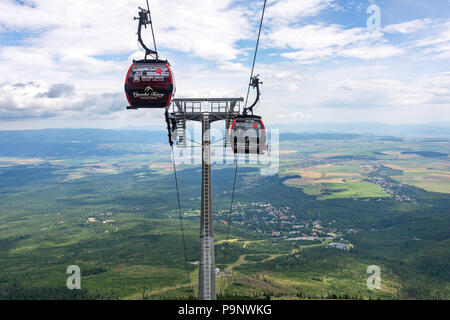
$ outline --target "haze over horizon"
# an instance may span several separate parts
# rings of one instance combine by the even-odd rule
[[[450,1],[429,1],[425,3],[412,1],[273,0],[268,2],[255,72],[260,74],[263,82],[261,102],[255,113],[261,114],[269,126],[313,126],[317,123],[346,123],[423,124],[450,123]],[[144,6],[146,1],[119,1],[81,0],[68,3],[54,0],[8,0],[0,2],[0,72],[3,76],[0,82],[0,130],[20,130],[59,127],[64,128],[109,128],[150,127],[155,129],[164,128],[162,110],[146,110],[128,111],[124,109],[127,104],[123,90],[125,74],[133,58],[144,57],[137,47],[136,26],[137,5]],[[177,84],[177,97],[245,96],[261,9],[263,1],[192,1],[173,1],[149,0],[160,55],[171,62]],[[381,23],[378,29],[367,28],[368,8],[374,4],[380,8]]]

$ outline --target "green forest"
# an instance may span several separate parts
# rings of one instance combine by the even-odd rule
[[[27,162],[31,157],[0,157],[0,229],[0,299],[195,299],[198,278],[199,242],[200,171],[198,166],[179,166],[178,175],[188,264],[185,260],[173,172],[151,164],[167,161],[155,152],[109,156],[102,157],[49,156],[38,161]],[[394,184],[395,176],[403,172],[380,166],[367,175],[367,180],[375,177],[391,183],[401,194],[412,201],[400,201],[393,196],[378,198],[338,198],[319,200],[317,196],[307,194],[300,188],[286,185],[284,180],[298,176],[281,174],[261,176],[257,167],[241,166],[238,171],[233,211],[228,229],[229,210],[234,170],[233,166],[217,165],[212,170],[214,227],[215,234],[218,298],[223,299],[450,299],[449,261],[450,194],[429,191],[407,184]],[[381,290],[370,290],[366,287],[367,269],[371,264],[381,267]],[[81,290],[68,290],[66,268],[70,265],[78,265],[81,270]],[[296,158],[282,157],[281,169],[293,170],[302,163],[310,167],[311,157],[306,151]],[[359,141],[359,137],[333,137],[323,140],[314,137],[314,143],[326,145],[338,141]],[[105,168],[105,162],[122,169],[110,174],[95,172],[95,168]],[[327,247],[333,241],[349,244],[349,250],[341,250]],[[66,180],[70,172],[83,172],[80,178]],[[332,159],[335,167],[351,159]],[[293,141],[285,140],[282,148],[292,149]],[[302,239],[316,233],[314,241]],[[135,164],[119,165],[134,158]]]

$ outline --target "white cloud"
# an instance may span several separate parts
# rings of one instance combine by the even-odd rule
[[[13,31],[39,31],[40,35],[28,40],[29,45],[45,49],[47,53],[62,55],[70,54],[88,56],[131,52],[135,50],[137,41],[135,35],[137,22],[132,19],[137,13],[137,2],[113,0],[107,2],[99,0],[80,0],[69,2],[54,0],[44,0],[33,2],[34,7],[20,5],[16,2],[8,0],[0,3],[0,26]],[[197,0],[174,1],[155,0],[150,1],[157,42],[162,47],[189,53],[202,58],[216,60],[225,60],[234,59],[241,52],[235,45],[236,41],[247,38],[251,25],[246,16],[249,10],[241,10],[241,7],[231,6],[232,0],[215,1],[211,0],[195,1]],[[146,28],[145,37],[151,41],[151,35]]]
[[[298,111],[288,114],[280,114],[276,117],[283,119],[294,119],[298,118],[303,119],[310,118],[313,116],[309,113],[304,113],[300,111]]]
[[[374,44],[376,45],[359,45],[351,48],[340,50],[338,54],[344,57],[352,57],[362,59],[381,59],[390,57],[397,56],[403,53],[403,49],[392,45]]]
[[[306,50],[317,50],[326,49],[330,47],[343,47],[350,44],[379,38],[381,36],[377,33],[373,33],[364,28],[345,29],[339,25],[328,25],[320,24],[318,25],[309,25],[298,27],[293,27],[283,26],[272,31],[267,37],[269,44],[274,47],[281,48],[290,48]]]
[[[388,67],[382,67],[383,73],[373,72],[377,69],[367,69],[364,74],[342,77],[338,82],[335,78],[336,74],[330,75],[331,81],[327,81],[321,84],[321,90],[326,90],[327,94],[318,99],[317,104],[321,104],[324,106],[337,107],[342,106],[358,108],[379,108],[388,107],[395,108],[420,107],[433,112],[435,107],[442,108],[447,108],[450,102],[450,73],[448,72],[411,76],[403,78],[398,76],[390,78],[387,76],[392,75],[392,71],[388,71]],[[322,88],[326,85],[326,89]]]
[[[385,26],[387,27],[382,28],[382,31],[386,33],[401,33],[405,34],[409,33],[413,33],[424,29],[432,23],[431,19],[427,18],[425,19],[417,19],[410,21],[402,23],[396,24],[392,24]]]
[[[387,26],[379,32],[339,24],[320,15],[324,10],[337,7],[332,0],[276,0],[268,2],[264,32],[261,45],[269,55],[258,61],[255,72],[260,74],[263,82],[261,103],[257,110],[270,122],[304,121],[324,119],[362,118],[372,115],[382,117],[380,110],[396,110],[396,116],[404,112],[409,118],[408,108],[428,113],[429,118],[440,119],[447,114],[450,82],[448,73],[425,75],[408,59],[413,51],[417,56],[442,58],[442,71],[449,70],[444,63],[450,56],[450,41],[449,24],[436,27],[434,21],[419,19]],[[96,124],[105,122],[117,126],[136,124],[162,124],[161,110],[124,111],[126,100],[123,93],[123,81],[131,60],[144,55],[137,50],[136,23],[137,5],[135,1],[110,0],[80,0],[68,2],[57,0],[26,1],[25,7],[12,0],[1,0],[0,5],[0,33],[16,31],[24,36],[19,45],[0,45],[0,119],[38,118],[58,119],[58,123]],[[171,62],[175,73],[178,97],[237,96],[246,95],[249,73],[248,61],[252,48],[244,40],[255,40],[262,2],[251,3],[207,0],[150,0],[158,47]],[[389,42],[392,33],[408,38],[406,43]],[[400,66],[393,60],[400,55],[406,61]],[[68,95],[58,94],[58,89],[71,91]],[[152,36],[147,29],[144,36],[149,40]],[[420,31],[425,29],[429,33],[425,36]],[[367,60],[378,59],[371,65]],[[20,87],[19,83],[27,84],[27,88]],[[115,59],[126,55],[129,59]],[[291,60],[280,59],[280,55]]]
[[[450,58],[450,22],[446,22],[436,26],[433,31],[433,35],[415,41],[413,45],[413,50],[418,51],[419,49],[421,50],[417,53],[424,58],[428,58],[446,59]]]
[[[73,85],[64,83],[56,83],[49,86],[47,84],[34,81],[18,82],[12,84],[0,85],[0,119],[42,118],[56,117],[65,116],[71,118],[80,118],[87,117],[91,118],[96,116],[123,110],[121,106],[122,94],[115,93],[85,94],[75,95],[76,89]]]
[[[268,126],[277,123],[294,123],[302,121],[357,122],[373,122],[398,123],[440,121],[448,121],[450,117],[450,72],[421,74],[419,68],[407,73],[398,72],[397,67],[401,70],[410,67],[406,61],[402,64],[397,63],[375,64],[362,64],[355,66],[351,64],[341,65],[329,65],[325,67],[296,65],[289,64],[279,65],[278,69],[288,70],[293,73],[302,71],[308,75],[298,82],[294,91],[287,88],[291,82],[287,79],[274,88],[271,81],[266,81],[267,77],[261,77],[265,82],[261,89],[263,94],[260,105],[256,112],[262,115]],[[301,116],[311,114],[310,118]],[[292,117],[299,111],[297,118]]]
[[[0,104],[0,118],[61,117],[108,117],[127,106],[123,90],[123,80],[132,58],[142,58],[144,53],[137,52],[136,21],[132,18],[137,15],[137,3],[118,0],[80,0],[69,2],[55,0],[25,1],[25,6],[11,0],[0,1],[0,27],[3,32],[21,32],[24,36],[19,45],[7,46],[0,45],[0,73],[2,77]],[[248,32],[253,23],[248,18],[253,11],[230,5],[233,1],[195,0],[175,1],[151,0],[150,2],[158,47],[163,52],[171,49],[188,54],[193,57],[216,61],[220,72],[243,72],[244,66],[231,60],[244,53],[236,46],[236,42],[252,35]],[[181,58],[179,62],[172,60],[179,85],[179,94],[231,94],[222,79],[200,63],[195,73],[184,76],[179,70],[188,70],[189,66]],[[61,96],[52,100],[47,96],[59,83],[75,88],[70,96]],[[14,83],[32,81],[39,84],[41,96],[37,96],[32,88],[27,92],[11,87]],[[196,83],[184,82],[182,78],[193,79],[209,83],[200,90]],[[130,55],[129,61],[116,61],[113,57]],[[151,39],[150,29],[144,29],[144,36],[147,41]],[[110,60],[105,60],[104,55],[111,55]],[[214,88],[219,83],[223,88]]]
[[[237,71],[238,72],[248,72],[248,67],[243,65],[242,63],[236,63],[228,61],[223,61],[225,62],[220,62],[218,65],[218,69],[222,71],[226,71],[233,72]]]
[[[247,18],[248,10],[241,7],[232,6],[233,1],[229,0],[222,1],[206,0],[201,1],[189,0],[181,2],[177,1],[166,1],[158,0],[158,3],[153,3],[154,9],[154,17],[155,31],[158,35],[157,42],[164,47],[192,54],[205,59],[218,60],[227,60],[234,59],[241,53],[235,44],[237,41],[248,38],[252,27]],[[156,15],[156,8],[158,8],[158,15]]]
[[[295,0],[276,0],[268,2],[267,13],[266,17],[270,24],[286,24],[298,21],[298,19],[302,17],[313,16],[317,14],[321,11],[330,6],[335,0],[301,0],[303,1]]]
[[[380,59],[395,56],[400,54],[404,51],[399,47],[392,45],[387,45],[380,32],[374,32],[364,28],[357,28],[345,29],[341,26],[337,25],[308,25],[301,27],[283,27],[269,34],[268,37],[271,46],[278,48],[285,48],[300,49],[296,51],[282,52],[281,56],[296,60],[302,63],[316,63],[325,58],[336,57],[348,57],[362,59]]]

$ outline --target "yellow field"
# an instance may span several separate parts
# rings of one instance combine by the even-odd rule
[[[154,163],[149,166],[150,169],[153,169],[167,173],[172,171],[172,163]]]
[[[23,165],[36,164],[41,162],[45,160],[38,158],[16,158],[4,157],[0,157],[0,165],[1,163],[2,167],[5,167],[13,165]]]
[[[325,177],[327,178],[330,177],[358,177],[362,176],[358,173],[354,173],[338,172],[329,172],[331,173],[326,173]]]
[[[403,171],[407,169],[398,165],[392,164],[383,164],[383,166],[390,168],[394,170],[399,170]]]
[[[425,176],[422,178],[426,179],[430,179],[445,180],[443,181],[448,180],[450,181],[450,174],[429,174]]]
[[[351,181],[358,181],[361,176],[359,172],[326,172],[324,169],[335,167],[331,164],[326,164],[313,167],[305,168],[294,170],[289,171],[290,174],[296,174],[300,175],[300,178],[293,178],[287,179],[284,183],[288,185],[297,186],[311,185],[315,185],[325,183],[343,183]],[[335,169],[339,170],[338,167]]]
[[[415,154],[403,154],[399,151],[383,151],[384,154],[396,157],[398,159],[414,159],[423,158],[422,156]]]
[[[317,154],[312,154],[311,157],[316,158],[326,158],[338,156],[342,156],[346,155],[343,153],[315,153]]]
[[[448,172],[449,164],[444,162],[435,162],[427,164],[426,167],[418,167],[416,163],[409,164],[399,163],[383,163],[384,166],[395,170],[399,170],[403,171],[403,175],[399,176],[392,176],[393,179],[403,184],[407,184],[433,192],[450,193],[450,170]]]

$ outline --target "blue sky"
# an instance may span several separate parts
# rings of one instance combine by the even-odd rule
[[[450,0],[410,1],[269,0],[256,68],[263,82],[261,102],[257,110],[269,125],[338,122],[421,123],[426,122],[450,122]],[[135,126],[163,127],[162,110],[140,110],[132,112],[124,110],[126,100],[123,91],[123,81],[131,60],[143,56],[136,45],[136,22],[131,18],[137,14],[137,6],[144,6],[146,1],[102,0],[81,0],[64,2],[56,0],[1,0],[0,8],[0,129],[19,129],[57,127],[96,127],[115,128]],[[160,54],[171,61],[176,78],[177,97],[245,96],[262,3],[262,1],[202,0],[150,0]],[[380,28],[369,29],[367,8],[372,5],[379,6]]]

